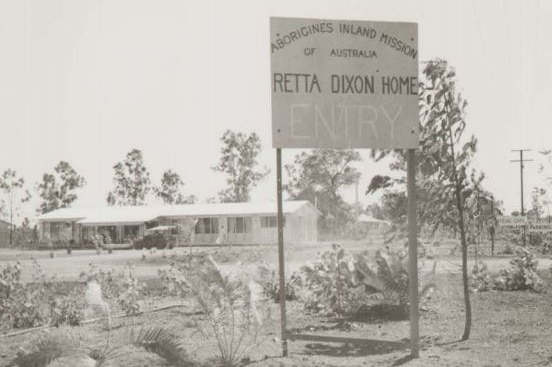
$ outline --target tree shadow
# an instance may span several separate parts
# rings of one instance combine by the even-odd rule
[[[463,342],[463,340],[462,339],[458,339],[456,340],[448,341],[434,344],[437,346],[443,347],[444,346],[455,345]]]
[[[303,354],[310,355],[322,355],[336,357],[358,357],[375,355],[386,354],[401,350],[407,349],[408,345],[406,343],[402,343],[380,340],[371,340],[364,343],[331,343],[310,343],[305,345],[304,352]]]
[[[392,304],[375,304],[368,306],[363,306],[356,312],[347,316],[339,317],[332,317],[318,323],[301,327],[290,329],[291,332],[299,333],[304,332],[331,331],[342,331],[346,332],[353,331],[358,327],[353,323],[377,324],[380,328],[385,322],[409,321],[408,310],[401,306]]]
[[[376,304],[363,306],[356,312],[350,316],[349,315],[348,321],[368,323],[377,323],[395,321],[405,321],[409,320],[409,316],[408,309],[400,305],[382,303],[380,304]]]
[[[410,354],[396,360],[391,366],[394,367],[400,366],[409,362],[415,359],[416,358],[412,355]]]

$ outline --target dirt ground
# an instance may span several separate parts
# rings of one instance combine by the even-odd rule
[[[409,321],[364,317],[340,319],[306,314],[298,302],[288,302],[288,329],[294,332],[382,340],[363,344],[325,343],[306,341],[289,341],[289,357],[281,357],[279,305],[271,304],[272,318],[264,327],[259,343],[252,348],[246,364],[253,367],[330,366],[489,366],[543,366],[552,365],[552,282],[549,272],[550,259],[540,259],[539,266],[547,285],[547,292],[540,294],[525,292],[492,292],[472,294],[473,319],[472,334],[468,341],[458,342],[463,330],[464,316],[458,258],[443,256],[433,260],[424,260],[429,268],[434,260],[438,262],[437,289],[421,314],[420,324],[422,343],[419,359],[410,360],[407,345],[409,330]],[[139,316],[114,320],[113,334],[129,325],[160,325],[169,327],[180,339],[194,358],[204,366],[213,366],[214,344],[198,336],[194,323],[202,318],[190,301],[185,306]],[[144,262],[139,251],[123,251],[108,255],[97,256],[94,252],[55,257],[55,261],[44,256],[40,261],[43,267],[57,273],[61,270],[66,280],[78,274],[81,265],[85,268],[89,262],[101,258],[102,267],[124,266],[127,261],[134,262],[142,277],[152,276],[169,262],[162,254],[153,254]],[[32,336],[28,334],[0,339],[0,366],[9,366],[17,347]],[[100,324],[71,328],[70,332],[87,343],[103,343],[106,333]],[[112,362],[112,366],[165,366],[147,353],[143,355],[129,351],[128,355]],[[290,250],[290,270],[314,255],[320,248]],[[508,267],[509,257],[484,260],[493,269]],[[246,255],[259,260],[272,261],[275,253],[264,250],[262,255]],[[0,256],[3,261],[19,259],[23,264],[27,264],[24,255]],[[236,268],[236,263],[222,263],[230,269]],[[159,303],[175,300],[157,299]]]
[[[22,265],[23,271],[22,275],[26,281],[31,279],[31,273],[24,270],[31,268],[33,259],[38,262],[47,275],[54,276],[60,281],[73,281],[78,279],[80,273],[87,270],[91,263],[106,269],[122,269],[128,264],[134,264],[136,277],[143,279],[157,278],[158,270],[168,268],[171,262],[183,258],[190,253],[195,254],[202,253],[211,254],[224,270],[230,272],[262,262],[277,267],[278,261],[277,249],[273,246],[236,246],[232,248],[210,247],[179,248],[172,250],[116,250],[109,255],[105,250],[99,255],[93,250],[74,250],[70,256],[63,250],[56,250],[54,258],[50,258],[48,251],[25,251],[0,248],[0,266],[4,263],[13,263],[17,261]],[[318,253],[331,249],[331,243],[326,243],[310,246],[300,246],[288,245],[285,254],[286,275],[296,271],[307,262],[315,259]],[[459,273],[461,268],[461,261],[458,255],[449,255],[453,246],[449,243],[438,248],[436,257],[429,259],[419,259],[419,265],[422,271],[432,269],[433,263],[437,261],[437,271],[441,273]],[[375,242],[339,242],[350,253],[366,250],[374,252],[383,246]],[[485,261],[490,271],[494,271],[507,267],[510,256],[480,256],[479,260]],[[552,260],[548,257],[540,257],[539,262],[541,268],[549,268],[552,264]],[[471,265],[475,261],[472,255],[469,260]]]

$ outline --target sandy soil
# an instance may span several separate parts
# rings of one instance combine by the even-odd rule
[[[434,294],[427,310],[422,312],[421,321],[422,346],[419,359],[410,360],[407,346],[399,347],[382,342],[373,342],[362,345],[289,341],[289,357],[282,359],[279,335],[279,314],[278,305],[272,305],[273,319],[266,326],[260,339],[261,343],[251,351],[249,365],[257,367],[276,366],[399,366],[547,366],[552,360],[552,308],[552,288],[545,295],[525,292],[493,292],[472,295],[474,318],[471,338],[466,342],[457,342],[463,330],[463,313],[459,277],[452,274],[439,276],[439,290]],[[301,304],[292,301],[288,306],[288,326],[291,331],[314,334],[376,339],[407,342],[409,327],[408,321],[341,319],[336,319],[304,314]],[[199,337],[193,323],[201,318],[191,304],[184,307],[132,318],[123,318],[115,321],[113,336],[126,325],[153,324],[167,326],[180,337],[192,355],[205,366],[213,364],[214,345]],[[0,366],[9,366],[17,347],[27,339],[29,335],[0,339]],[[105,340],[105,332],[100,324],[72,328],[73,333],[89,343],[95,340],[98,344]],[[146,356],[131,364],[119,364],[127,366],[145,366],[145,361],[154,360],[153,356]]]
[[[288,329],[295,332],[383,340],[360,345],[354,344],[289,341],[289,357],[281,357],[279,305],[271,305],[272,319],[265,326],[258,345],[252,348],[247,361],[248,365],[257,367],[325,366],[477,366],[541,366],[552,365],[552,280],[549,275],[550,259],[540,259],[539,267],[546,280],[547,292],[542,294],[523,292],[495,292],[472,294],[473,318],[472,334],[468,341],[458,342],[459,337],[462,333],[464,319],[458,258],[443,256],[438,259],[438,290],[433,295],[426,310],[422,311],[420,321],[422,346],[419,359],[410,360],[407,345],[410,325],[407,320],[363,318],[338,319],[306,314],[298,302],[288,302]],[[181,339],[192,356],[204,366],[214,365],[215,344],[200,337],[193,325],[202,318],[190,301],[187,306],[130,318],[123,318],[115,320],[113,335],[131,325],[154,325],[167,326]],[[159,268],[167,266],[169,261],[159,253],[149,255],[147,261],[141,261],[141,251],[122,251],[98,256],[92,251],[60,256],[50,259],[45,256],[38,261],[49,272],[61,274],[64,279],[72,279],[91,262],[101,258],[101,266],[112,267],[124,266],[127,261],[135,263],[141,277],[153,277]],[[30,335],[0,338],[0,366],[9,366],[16,350]],[[106,337],[102,325],[94,324],[70,329],[85,344],[103,343]],[[109,366],[163,366],[164,364],[149,353],[139,354],[133,352],[133,362],[126,358],[111,361]],[[292,271],[306,260],[312,260],[319,248],[289,250],[287,260],[288,271]],[[484,259],[491,269],[507,268],[509,257]],[[1,261],[19,259],[25,267],[30,264],[28,258],[0,253]],[[267,251],[260,258],[271,263],[275,259],[273,251]],[[171,299],[156,299],[150,303],[171,303]],[[227,263],[222,265],[231,270],[236,268],[236,263]],[[424,267],[431,268],[433,260],[424,260]],[[383,341],[403,342],[402,347]]]

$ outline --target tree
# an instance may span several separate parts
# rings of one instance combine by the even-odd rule
[[[549,210],[549,206],[550,202],[547,197],[547,190],[541,187],[533,187],[531,194],[532,203],[531,208],[526,214],[529,220],[538,222],[545,219],[550,223],[551,220]],[[544,232],[537,232],[533,233],[529,233],[529,243],[533,246],[537,246],[541,247],[543,253],[550,249],[550,245],[552,237],[550,233]]]
[[[186,197],[180,192],[181,186],[185,185],[184,184],[179,175],[179,174],[170,170],[168,170],[163,173],[161,180],[161,183],[159,187],[154,187],[153,190],[156,196],[160,199],[166,204],[192,204],[196,201],[196,197],[193,195]]]
[[[531,199],[532,203],[531,208],[527,213],[527,216],[532,219],[538,221],[543,217],[544,217],[545,211],[544,209],[548,202],[546,198],[547,190],[541,187],[533,187],[531,194]]]
[[[361,160],[359,153],[352,150],[344,149],[326,150],[320,148],[309,152],[303,152],[295,156],[294,163],[285,166],[289,179],[284,188],[293,199],[309,200],[322,212],[321,223],[322,228],[334,234],[339,230],[344,230],[346,225],[352,220],[351,207],[343,199],[340,193],[342,189],[349,187],[358,181],[360,173],[352,164]]]
[[[223,144],[220,151],[221,155],[219,162],[217,166],[211,167],[214,171],[226,173],[227,177],[227,188],[219,192],[219,196],[222,202],[246,202],[250,200],[250,192],[269,172],[267,168],[260,170],[256,168],[258,164],[256,159],[261,150],[261,144],[260,139],[256,133],[251,133],[249,136],[241,132],[235,132],[227,129],[220,140]]]
[[[19,215],[20,207],[22,203],[29,201],[31,197],[29,191],[24,189],[24,184],[25,182],[23,178],[18,176],[15,170],[9,168],[4,171],[0,177],[0,189],[4,196],[4,205],[7,210],[7,215],[10,225],[10,246],[13,242],[14,221]]]
[[[543,150],[539,152],[541,155],[541,159],[544,159],[544,164],[543,162],[539,163],[538,170],[539,174],[543,179],[546,185],[552,188],[552,150]],[[539,188],[540,192],[538,195],[542,206],[546,208],[546,215],[550,221],[550,214],[549,207],[552,202],[548,194],[551,191],[544,188]]]
[[[114,188],[108,195],[107,201],[109,205],[132,205],[130,206],[144,205],[147,195],[151,189],[150,175],[144,164],[142,152],[137,149],[132,149],[126,156],[124,162],[119,162],[113,167],[114,171],[114,179],[113,177]]]
[[[423,73],[426,80],[419,85],[420,107],[420,146],[416,153],[417,170],[416,175],[416,188],[418,200],[418,229],[428,229],[434,234],[439,228],[459,233],[462,252],[462,273],[465,313],[465,322],[462,340],[468,340],[471,329],[471,306],[469,294],[467,254],[469,244],[474,244],[482,227],[477,213],[479,200],[493,200],[490,194],[482,188],[483,174],[471,169],[471,162],[477,149],[477,140],[472,136],[466,139],[462,137],[466,126],[465,110],[467,103],[456,89],[456,73],[445,60],[436,59],[426,63]],[[404,231],[406,227],[406,211],[405,176],[393,180],[387,176],[375,176],[368,187],[367,194],[386,187],[388,194],[383,198],[392,201],[383,205],[396,209],[394,214],[396,226]],[[395,159],[390,166],[392,170],[405,172],[406,168],[406,151],[397,150],[392,152],[374,152],[374,158],[380,159],[391,154]]]
[[[38,211],[43,214],[59,208],[63,208],[68,207],[77,199],[76,190],[83,187],[87,182],[67,161],[60,161],[54,168],[54,173],[44,173],[42,180],[37,187],[41,201]]]

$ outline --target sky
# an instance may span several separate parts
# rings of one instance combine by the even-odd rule
[[[225,184],[225,175],[210,170],[218,161],[221,135],[227,129],[258,133],[264,146],[258,162],[272,171],[253,192],[253,200],[275,200],[275,150],[271,145],[269,16],[362,20],[418,22],[419,30],[419,61],[442,57],[456,68],[460,91],[468,101],[467,118],[468,132],[480,140],[475,165],[486,174],[485,186],[503,201],[507,211],[520,210],[519,164],[509,161],[518,157],[511,149],[533,149],[525,157],[535,160],[525,166],[525,202],[529,205],[531,188],[543,184],[538,168],[541,157],[539,150],[552,148],[552,4],[547,0],[489,0],[485,1],[431,0],[341,0],[269,1],[247,0],[148,0],[0,0],[0,169],[13,168],[25,179],[35,198],[23,208],[22,216],[34,216],[37,205],[36,183],[61,160],[67,160],[89,183],[78,192],[77,206],[102,206],[112,185],[113,168],[133,147],[142,150],[154,184],[159,182],[163,170],[172,169],[182,176],[185,194],[194,194],[202,201],[215,195]],[[377,199],[363,194],[372,175],[387,171],[386,163],[370,161],[367,151],[361,151],[364,160],[356,166],[363,174],[359,185],[360,201],[365,204]],[[298,150],[283,149],[283,163],[291,163]],[[351,188],[342,193],[351,202],[355,201],[355,189]]]

